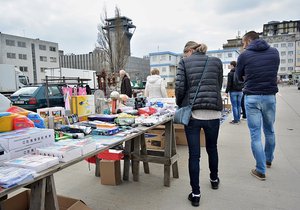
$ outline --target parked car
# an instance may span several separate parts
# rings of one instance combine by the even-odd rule
[[[2,94],[0,92],[0,112],[5,112],[11,105],[11,101],[6,97]]]
[[[42,84],[43,85],[39,85],[27,86],[20,89],[13,94],[12,94],[10,98],[12,102],[13,105],[21,107],[27,110],[34,111],[36,111],[36,109],[43,108],[47,107],[46,89],[46,85]],[[65,107],[64,106],[64,98],[62,92],[61,86],[59,85],[52,85],[52,84],[48,86],[48,90],[49,102],[50,107],[59,106]]]

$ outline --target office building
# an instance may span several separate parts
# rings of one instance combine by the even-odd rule
[[[6,34],[0,32],[0,64],[10,64],[15,66],[19,68],[25,75],[29,77],[29,81],[32,83],[40,83],[45,77],[45,72],[44,72],[46,68],[59,68],[59,62],[58,43],[38,39],[34,39],[12,35]]]

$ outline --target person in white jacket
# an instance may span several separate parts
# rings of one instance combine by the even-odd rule
[[[165,98],[167,97],[167,93],[164,82],[160,75],[159,75],[160,73],[158,69],[152,69],[151,71],[151,75],[147,77],[147,80],[145,90],[145,96],[149,98]]]

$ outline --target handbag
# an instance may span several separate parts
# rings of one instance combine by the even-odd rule
[[[207,66],[208,58],[207,58],[202,75],[194,97],[192,103],[186,106],[178,108],[175,112],[173,121],[177,124],[182,124],[186,126],[189,124],[190,119],[192,115],[192,108],[195,101],[197,95],[199,91],[202,79],[205,72]]]

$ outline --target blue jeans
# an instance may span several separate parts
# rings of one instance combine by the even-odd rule
[[[273,155],[275,147],[275,134],[273,125],[275,121],[276,105],[276,95],[245,95],[245,102],[248,126],[250,131],[251,139],[251,146],[252,152],[256,161],[256,170],[261,173],[265,174],[266,168],[266,161],[271,162],[274,157]],[[261,138],[261,129],[262,127],[265,137],[265,146],[263,146]]]
[[[219,130],[220,123],[220,119],[210,120],[203,120],[191,119],[188,125],[189,126],[185,126],[185,133],[187,138],[189,153],[189,164],[188,164],[190,180],[190,184],[192,188],[192,192],[195,194],[200,194],[199,173],[200,175],[200,152],[201,154],[200,145],[200,131],[202,127],[204,129],[206,146],[206,150],[208,154],[209,165],[210,173],[210,179],[215,181],[218,177],[218,159],[217,142]]]
[[[240,121],[241,115],[241,102],[243,94],[242,91],[238,91],[240,92],[230,92],[230,98],[232,106],[233,116],[235,122],[236,122]]]

